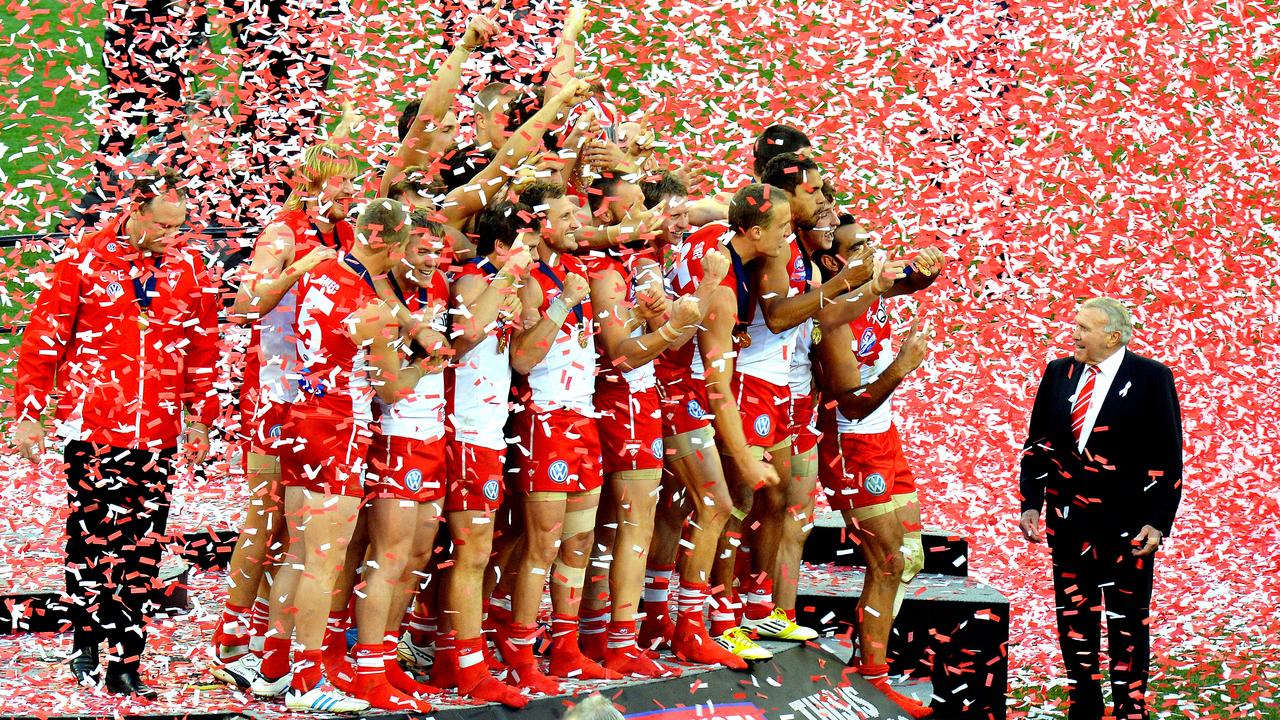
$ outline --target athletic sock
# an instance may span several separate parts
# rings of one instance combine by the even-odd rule
[[[290,685],[291,689],[299,693],[304,693],[308,692],[319,684],[323,676],[323,655],[321,650],[295,651],[292,669],[293,675]]]
[[[398,640],[393,634],[384,638],[383,647],[385,652],[384,659],[384,668],[388,682],[396,689],[403,693],[413,696],[428,694],[440,694],[441,690],[437,687],[418,682],[402,668],[397,659],[397,650]]]
[[[636,644],[636,621],[610,621],[607,636],[607,646],[603,663],[605,667],[626,677],[637,676],[649,678],[666,677],[678,677],[682,673],[678,670],[658,663],[640,650]]]
[[[533,652],[533,648],[540,630],[536,625],[511,624],[507,626],[498,628],[499,636],[502,640],[502,650],[505,660],[512,670],[512,677],[517,686],[531,691],[549,695],[560,694],[560,685],[538,669]]]
[[[712,597],[710,614],[711,628],[711,635],[717,637],[738,626],[736,611],[739,604],[735,598],[725,594]]]
[[[348,658],[346,632],[349,626],[349,612],[345,609],[337,612],[331,612],[328,617],[322,647],[322,654],[325,673],[332,684],[341,691],[348,692],[355,680],[355,669]]]
[[[761,578],[753,578],[751,587],[746,594],[746,601],[744,609],[745,618],[751,620],[762,620],[768,617],[774,609],[773,598],[773,585],[772,578],[765,577]]]
[[[578,628],[580,649],[585,656],[594,661],[602,662],[607,643],[607,630],[611,608],[608,604],[601,608],[592,608],[584,609],[580,612]]]
[[[551,676],[577,680],[620,679],[620,675],[605,668],[593,660],[584,656],[579,646],[579,622],[577,617],[554,612],[552,616],[552,636],[550,672]]]
[[[889,699],[900,707],[914,718],[918,719],[930,716],[933,710],[913,699],[898,692],[891,687],[888,680],[888,663],[873,666],[862,664],[858,669],[859,674],[872,685],[882,692]]]
[[[456,633],[451,631],[442,635],[438,635],[436,639],[434,659],[430,676],[432,685],[445,690],[458,687],[458,661]]]
[[[263,639],[263,650],[260,656],[262,660],[260,667],[260,672],[263,677],[269,680],[277,680],[290,672],[291,638],[288,636],[271,636]]]
[[[250,612],[250,632],[253,637],[264,637],[267,635],[270,612],[270,606],[269,601],[260,597],[255,599]]]
[[[686,583],[682,581],[678,598],[679,612],[672,644],[673,651],[680,659],[690,662],[709,664],[719,664],[732,669],[746,670],[748,666],[747,662],[717,645],[707,634],[702,608],[705,604],[709,588],[705,583]]]
[[[477,637],[466,639],[458,639],[454,641],[456,649],[458,688],[459,694],[479,700],[490,702],[497,702],[516,709],[525,707],[529,701],[528,697],[520,693],[518,689],[501,682],[491,675],[485,659],[483,638]]]
[[[218,659],[225,663],[231,662],[248,652],[249,636],[250,632],[249,621],[250,608],[228,604],[224,608],[218,631],[215,635],[215,641]]]
[[[410,638],[413,643],[419,647],[428,647],[435,644],[438,628],[437,618],[424,615],[416,608],[408,615],[407,624]]]
[[[399,711],[430,712],[430,706],[422,710],[423,704],[416,699],[397,690],[389,683],[385,669],[385,649],[383,643],[371,644],[358,643],[354,648],[356,675],[351,694],[360,699],[368,701],[372,707],[385,710]]]

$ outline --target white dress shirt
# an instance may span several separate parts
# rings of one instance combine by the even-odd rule
[[[1110,356],[1098,364],[1094,387],[1078,443],[1078,451],[1082,453],[1087,444],[1102,405],[1109,392],[1110,388],[1124,357],[1124,349],[1122,346]],[[1070,399],[1072,407],[1089,375],[1087,367],[1082,370],[1075,392]]]

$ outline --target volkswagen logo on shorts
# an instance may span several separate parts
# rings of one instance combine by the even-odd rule
[[[886,480],[882,474],[878,473],[872,473],[866,477],[864,484],[865,489],[871,494],[876,496],[883,495],[887,490]]]
[[[655,438],[651,444],[651,452],[655,458],[660,459],[663,457],[664,451],[664,443],[662,438]]]
[[[106,287],[106,293],[113,299],[120,297],[123,293],[123,286],[118,282],[111,282]]]
[[[569,478],[569,467],[567,462],[563,460],[558,460],[548,465],[548,477],[554,482],[558,484],[564,484],[568,482]]]
[[[282,424],[275,424],[270,428],[269,433],[269,437],[274,438],[279,438],[282,433]]]
[[[500,485],[497,479],[490,479],[483,485],[483,493],[486,498],[491,501],[497,501],[499,497]]]
[[[874,328],[869,327],[864,330],[859,343],[858,355],[865,355],[871,352],[875,345],[876,335]]]
[[[705,415],[705,411],[696,399],[691,399],[688,403],[687,410],[690,417],[696,420],[702,419]]]
[[[764,438],[769,435],[772,427],[771,418],[766,414],[760,414],[755,419],[753,423],[753,428],[758,437]]]
[[[406,487],[411,491],[417,492],[421,488],[423,476],[421,470],[413,469],[408,472],[405,476],[404,482]]]

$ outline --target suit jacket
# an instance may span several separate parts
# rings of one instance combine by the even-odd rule
[[[1020,488],[1023,510],[1041,510],[1047,504],[1046,523],[1054,536],[1087,534],[1098,539],[1130,536],[1147,524],[1169,535],[1182,493],[1182,440],[1181,415],[1171,370],[1162,364],[1126,350],[1083,452],[1078,452],[1071,430],[1071,403],[1084,365],[1068,357],[1049,362],[1037,391],[1021,463]]]

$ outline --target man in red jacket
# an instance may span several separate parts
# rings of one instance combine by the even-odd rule
[[[15,443],[23,456],[34,461],[44,452],[45,427],[42,417],[57,387],[55,433],[67,440],[65,455],[69,502],[66,584],[75,636],[71,670],[80,683],[97,683],[99,642],[109,642],[105,685],[111,692],[155,697],[137,670],[145,645],[144,606],[157,577],[169,507],[170,469],[185,425],[192,462],[202,462],[208,450],[208,426],[219,411],[213,384],[217,355],[217,284],[212,281],[197,251],[187,247],[179,231],[186,217],[186,198],[176,172],[140,178],[133,186],[130,210],[71,249],[54,266],[52,280],[33,307],[19,355],[15,385]]]

